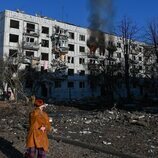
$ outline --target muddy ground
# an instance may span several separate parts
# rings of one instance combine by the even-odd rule
[[[49,134],[50,146],[48,156],[48,158],[92,158],[129,157],[156,158],[158,154],[158,114],[154,114],[148,113],[141,111],[129,111],[121,110],[117,107],[113,108],[103,109],[92,109],[90,110],[75,106],[64,106],[63,104],[57,105],[53,104],[48,106],[46,110],[53,119],[52,125],[55,131]],[[28,117],[29,113],[33,108],[32,104],[28,105],[4,102],[0,102],[0,158],[22,158],[25,150],[25,140],[27,132],[28,126]]]

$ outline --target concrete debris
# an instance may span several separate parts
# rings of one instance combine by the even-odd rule
[[[52,116],[52,120],[53,132],[49,134],[52,136],[60,136],[61,138],[65,138],[85,143],[103,147],[112,148],[123,153],[126,153],[140,155],[143,157],[157,157],[158,153],[158,144],[157,146],[158,138],[158,114],[154,114],[138,111],[126,111],[119,109],[113,108],[115,109],[95,110],[85,110],[77,108],[73,106],[54,105],[52,106],[49,105],[46,110],[51,118]],[[15,147],[22,151],[25,143],[26,136],[28,125],[28,116],[33,107],[29,106],[23,106],[11,105],[11,106],[0,108],[0,137],[7,139],[15,145]],[[92,158],[97,157],[102,158],[107,156],[101,155],[100,157],[89,153],[88,154],[87,158]],[[62,147],[64,146],[60,140],[58,140],[58,146]],[[52,145],[52,154],[54,151],[54,145]],[[52,155],[49,156],[52,157]]]
[[[111,145],[111,142],[109,142],[103,141],[103,144],[107,145]]]

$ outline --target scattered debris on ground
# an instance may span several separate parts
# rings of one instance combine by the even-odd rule
[[[158,154],[158,114],[154,114],[138,111],[129,111],[121,110],[116,108],[97,110],[96,109],[90,110],[84,110],[79,108],[75,106],[53,105],[49,105],[47,108],[48,115],[53,118],[52,125],[54,129],[54,133],[50,133],[50,150],[48,154],[48,158],[52,157],[56,158],[60,157],[61,158],[78,158],[82,157],[85,158],[122,157],[126,157],[126,155],[130,155],[131,157],[156,157]],[[4,146],[8,148],[0,148],[0,158],[8,158],[10,153],[14,154],[16,158],[21,156],[25,149],[25,141],[28,125],[28,118],[29,112],[34,108],[30,105],[26,105],[16,104],[4,102],[0,102],[0,140],[0,146]],[[12,152],[8,152],[9,149]],[[106,150],[111,152],[106,152]]]

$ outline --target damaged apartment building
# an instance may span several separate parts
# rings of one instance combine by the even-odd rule
[[[50,18],[37,15],[33,16],[20,11],[14,11],[6,10],[0,13],[0,49],[1,57],[5,58],[8,57],[12,58],[13,64],[16,65],[16,61],[19,55],[21,64],[19,68],[21,70],[27,70],[31,66],[32,73],[37,73],[34,79],[27,78],[23,86],[27,95],[35,95],[39,97],[58,100],[75,99],[79,99],[92,96],[95,97],[102,95],[102,85],[99,81],[97,85],[95,81],[91,81],[94,75],[101,74],[104,70],[105,65],[106,67],[105,59],[107,59],[107,50],[100,52],[98,48],[93,45],[87,45],[87,41],[89,38],[89,29],[58,21]],[[107,62],[120,64],[123,60],[122,45],[120,37],[104,34],[107,43],[114,42],[116,49],[111,56],[112,60]],[[137,63],[139,67],[139,71],[137,75],[143,74],[145,70],[143,65],[144,61],[143,53],[143,47],[139,44],[139,51],[131,56]],[[123,96],[124,91],[120,90]],[[113,41],[109,41],[112,37]]]

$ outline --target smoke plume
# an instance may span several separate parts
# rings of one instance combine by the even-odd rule
[[[87,45],[90,49],[90,51],[94,53],[97,48],[100,48],[100,52],[101,51],[105,50],[105,39],[103,31],[104,32],[110,32],[112,27],[113,20],[114,14],[113,4],[113,0],[88,0],[89,14],[89,19],[88,17],[90,32],[90,37],[87,41]],[[92,48],[94,49],[91,49]]]

